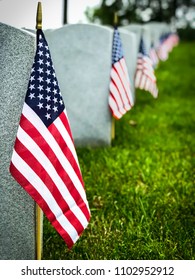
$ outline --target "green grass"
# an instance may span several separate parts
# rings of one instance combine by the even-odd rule
[[[195,144],[195,43],[181,43],[171,53],[168,60],[160,64],[156,72],[159,90],[159,97],[155,100],[148,92],[137,91],[136,103],[133,109],[126,114],[122,119],[116,122],[115,138],[111,147],[90,149],[86,148],[76,149],[79,159],[92,216],[89,225],[70,252],[62,239],[45,218],[44,221],[43,259],[77,259],[106,260],[117,259],[150,260],[154,259],[159,260],[168,259],[172,260],[195,259],[195,190],[194,186]],[[131,126],[131,120],[137,123]]]

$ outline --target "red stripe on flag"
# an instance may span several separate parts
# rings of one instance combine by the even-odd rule
[[[120,89],[119,89],[117,84],[115,80],[111,78],[111,82],[113,83],[117,90],[118,96],[118,97],[121,101],[122,105],[123,105],[122,108],[121,107],[118,102],[115,98],[113,94],[112,95],[116,102],[116,104],[121,114],[125,114],[120,110],[123,109],[123,111],[124,109],[126,113],[127,110],[125,109],[125,105],[124,100],[120,91]]]
[[[68,160],[70,162],[71,162],[72,167],[77,175],[82,185],[84,186],[84,183],[81,174],[80,170],[74,156],[73,156],[72,152],[67,145],[66,142],[59,131],[58,130],[55,125],[55,122],[48,127],[48,129],[53,136],[60,147],[64,155]],[[63,113],[60,115],[64,115]],[[74,145],[73,146],[74,148]]]
[[[74,145],[74,143],[72,133],[71,131],[69,122],[67,117],[65,113],[61,114],[60,114],[59,118],[60,118],[65,127],[68,132],[70,137],[71,137],[73,145]]]

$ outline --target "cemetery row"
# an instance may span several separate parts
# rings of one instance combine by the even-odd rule
[[[90,24],[75,24],[73,25],[66,25],[61,28],[53,30],[45,30],[44,33],[48,43],[57,77],[68,115],[75,145],[80,146],[111,146],[112,122],[112,115],[108,104],[109,88],[111,76],[113,41],[114,28]],[[10,160],[26,93],[28,82],[36,47],[36,36],[32,30],[19,29],[0,23],[1,95],[1,119],[0,124],[1,138],[0,153],[1,157],[0,166],[1,174],[0,189],[1,193],[0,198],[1,215],[0,224],[0,259],[35,259],[35,244],[36,240],[35,233],[36,222],[35,215],[35,203],[10,175],[9,170]],[[127,68],[127,80],[130,84],[130,102],[132,106],[136,103],[135,88],[139,87],[143,88],[143,82],[152,95],[156,98],[158,93],[154,69],[158,63],[159,59],[166,60],[168,53],[178,41],[177,36],[172,34],[171,38],[166,36],[172,32],[169,25],[162,23],[152,23],[144,25],[133,24],[118,28],[122,44],[119,55],[123,55]],[[140,75],[139,68],[140,51],[150,56],[152,64],[146,67],[145,71],[150,73],[150,78],[154,83],[154,87],[144,80],[135,79],[136,73]],[[143,63],[148,63],[146,58]],[[128,111],[131,106],[125,110]]]

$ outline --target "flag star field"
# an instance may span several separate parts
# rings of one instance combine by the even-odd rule
[[[25,101],[39,116],[44,123],[48,127],[63,111],[65,106],[64,105],[59,87],[57,81],[54,70],[48,46],[44,44],[43,40],[43,36],[39,33],[39,42],[37,46],[37,50],[34,63],[31,72],[28,89]],[[46,91],[47,95],[46,96],[42,93]]]

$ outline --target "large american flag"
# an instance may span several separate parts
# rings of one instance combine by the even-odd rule
[[[135,87],[138,88],[148,91],[156,98],[158,95],[158,89],[156,83],[156,79],[153,67],[153,65],[152,61],[148,55],[147,55],[143,39],[142,37],[140,41],[140,46],[137,61],[137,66],[135,76]]]
[[[119,32],[116,26],[114,29],[113,38],[112,53],[112,57],[111,78],[109,89],[110,89],[109,100],[109,106],[112,114],[114,118],[119,119],[129,110],[132,108],[134,102],[133,97],[130,86],[130,82],[127,68],[123,53],[122,44]]]
[[[14,147],[10,165],[10,171],[12,175],[16,180],[28,193],[42,209],[47,218],[62,237],[70,249],[88,225],[90,217],[90,212],[83,181],[74,145],[66,110],[58,84],[52,62],[48,45],[42,31],[38,29],[37,34],[37,48],[34,61],[32,68],[27,91]]]

